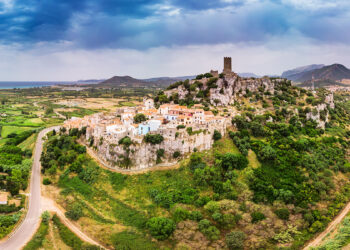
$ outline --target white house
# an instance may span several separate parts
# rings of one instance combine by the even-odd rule
[[[157,131],[161,124],[161,121],[160,120],[152,119],[154,120],[149,120],[148,122],[150,129],[150,131]]]

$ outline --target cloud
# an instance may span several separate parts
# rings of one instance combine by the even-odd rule
[[[211,69],[223,70],[223,56],[231,56],[234,72],[253,72],[260,75],[271,74],[279,74],[283,71],[298,66],[317,63],[331,64],[337,62],[350,66],[350,60],[347,56],[350,52],[350,47],[345,45],[326,45],[316,46],[312,43],[307,41],[299,41],[293,46],[287,46],[281,50],[275,50],[276,45],[281,40],[273,40],[267,44],[261,45],[248,44],[244,43],[234,44],[199,45],[161,47],[142,50],[128,49],[100,49],[92,50],[68,48],[66,44],[60,44],[61,48],[54,51],[48,44],[42,44],[24,52],[14,47],[0,46],[0,53],[2,57],[0,64],[0,74],[3,80],[13,80],[60,81],[84,79],[101,79],[111,77],[115,75],[129,75],[139,78],[144,78],[162,76],[169,76],[192,75],[207,72]],[[284,41],[288,40],[287,36]]]
[[[32,46],[36,43],[45,42],[57,43],[66,42],[77,48],[95,49],[104,48],[121,48],[142,49],[163,46],[209,44],[246,42],[264,43],[272,37],[296,34],[305,37],[311,38],[320,43],[327,42],[348,43],[350,39],[345,30],[349,28],[350,22],[349,14],[350,4],[347,0],[337,0],[333,1],[319,0],[210,0],[206,1],[190,0],[82,0],[0,0],[0,43],[5,44],[19,43],[25,46]]]

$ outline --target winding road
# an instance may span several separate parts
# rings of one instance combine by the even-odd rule
[[[18,250],[23,248],[31,239],[39,227],[40,217],[43,209],[52,211],[56,213],[64,224],[79,237],[84,241],[99,246],[103,249],[105,248],[86,235],[75,225],[67,219],[62,211],[56,206],[54,202],[41,196],[41,183],[40,170],[41,166],[40,161],[41,153],[43,149],[44,140],[43,139],[47,133],[53,130],[58,130],[61,126],[55,126],[42,130],[39,134],[36,142],[31,177],[28,210],[24,219],[7,238],[0,242],[0,250]]]
[[[49,132],[60,127],[57,126],[44,129],[39,134],[36,143],[31,176],[30,185],[30,189],[28,210],[26,215],[24,219],[18,227],[9,235],[5,241],[0,243],[0,249],[6,250],[10,250],[21,249],[32,237],[38,228],[41,214],[41,194],[40,171],[40,158],[43,147],[43,137]]]

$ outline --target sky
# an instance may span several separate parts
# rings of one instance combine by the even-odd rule
[[[117,75],[129,75],[139,78],[192,75],[207,72],[211,69],[223,70],[223,56],[231,56],[233,72],[252,72],[259,75],[280,74],[285,70],[310,64],[326,64],[341,63],[350,68],[350,0],[151,0],[0,0],[0,81],[66,81],[84,79],[104,79]]]

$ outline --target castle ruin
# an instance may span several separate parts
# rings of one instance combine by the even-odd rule
[[[232,61],[231,57],[224,57],[224,66],[223,73],[226,74],[231,74],[232,72]]]

